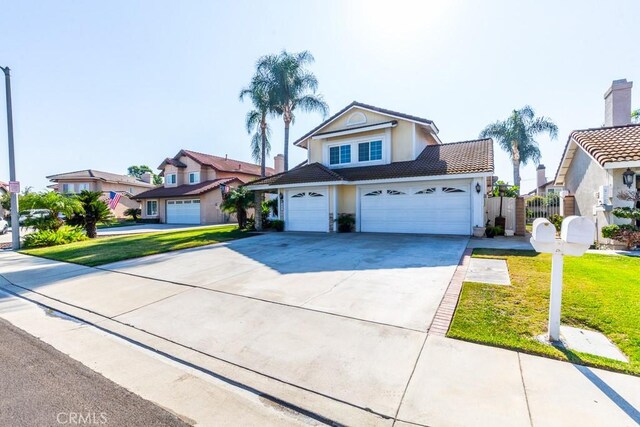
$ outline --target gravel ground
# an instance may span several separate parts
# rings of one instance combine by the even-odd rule
[[[0,426],[48,426],[71,425],[131,426],[188,426],[174,415],[130,392],[36,338],[0,319]]]

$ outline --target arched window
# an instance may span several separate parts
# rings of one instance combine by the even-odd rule
[[[359,125],[366,124],[367,120],[365,115],[361,112],[354,112],[347,118],[346,122],[346,126],[355,126]]]

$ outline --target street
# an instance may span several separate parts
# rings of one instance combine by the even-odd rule
[[[59,425],[152,426],[183,426],[188,425],[170,413],[117,385],[78,362],[70,358],[47,344],[0,319],[0,397],[0,425],[12,426]]]

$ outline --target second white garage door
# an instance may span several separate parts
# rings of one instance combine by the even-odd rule
[[[167,218],[166,222],[169,224],[200,224],[200,199],[193,199],[191,200],[167,200]]]
[[[328,191],[326,187],[312,188],[305,188],[287,191],[286,231],[310,231],[327,232],[329,219],[329,198]]]
[[[471,235],[471,204],[470,181],[435,182],[425,181],[425,182],[398,185],[360,186],[360,229],[364,232],[384,232]]]

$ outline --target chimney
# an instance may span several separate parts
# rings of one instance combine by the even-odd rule
[[[631,92],[633,84],[625,79],[613,80],[611,87],[606,92],[604,96],[605,102],[605,127],[626,125],[631,123]]]
[[[147,183],[151,183],[152,179],[152,174],[149,172],[144,172],[140,177],[143,182]]]
[[[539,188],[543,186],[543,185],[547,183],[546,174],[546,170],[545,165],[541,164],[537,167],[536,174],[537,174],[536,179],[536,187]]]
[[[274,157],[274,167],[275,173],[280,173],[284,172],[284,156],[281,154],[279,154]]]

